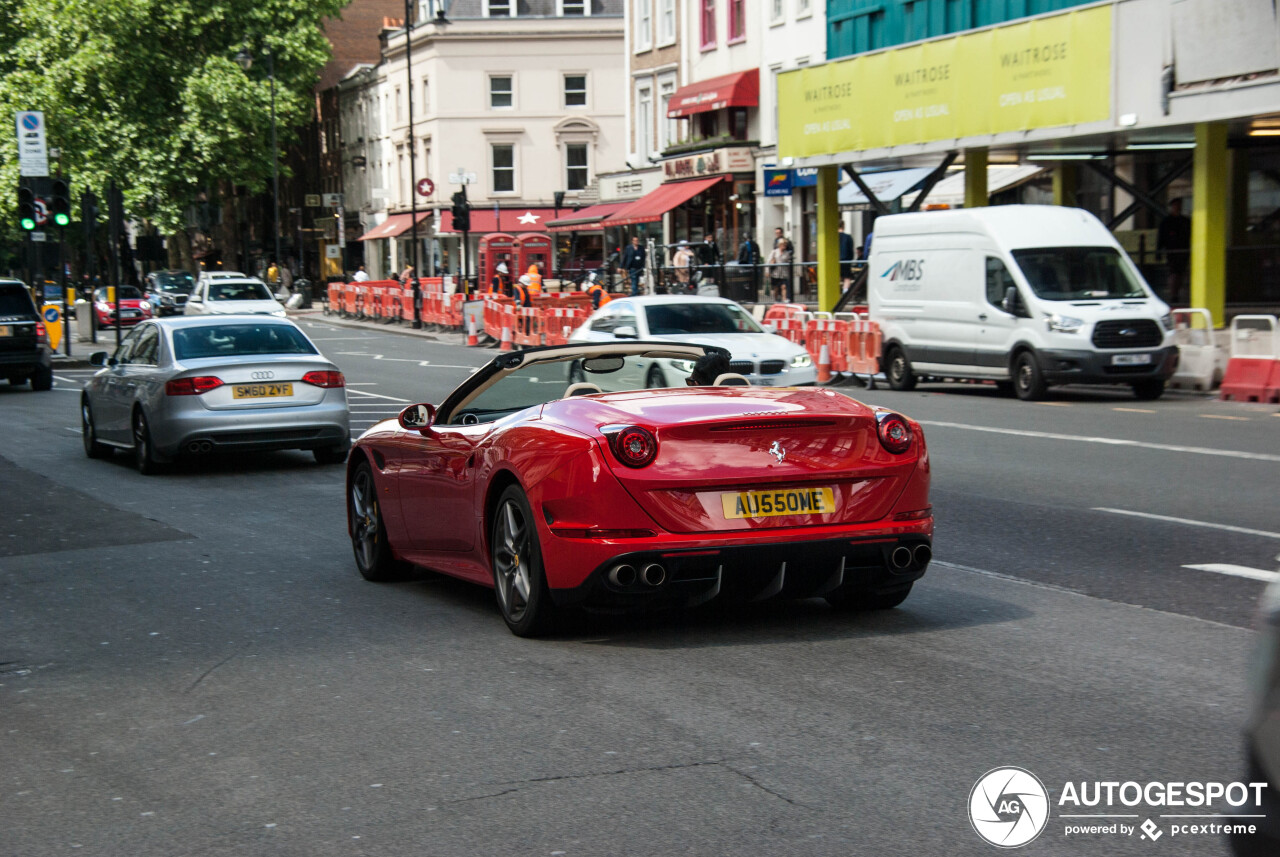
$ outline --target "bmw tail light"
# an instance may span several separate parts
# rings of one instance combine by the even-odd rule
[[[657,452],[657,440],[649,430],[636,426],[627,426],[623,427],[605,427],[604,432],[609,441],[610,448],[617,459],[624,465],[634,468],[642,468],[653,462]]]
[[[877,435],[882,446],[892,454],[901,454],[910,450],[914,440],[913,433],[907,420],[900,415],[890,412],[883,412],[877,415]]]
[[[345,380],[343,374],[339,371],[323,370],[325,371],[313,371],[305,373],[301,380],[306,383],[323,388],[339,388],[345,386]]]
[[[174,396],[189,395],[199,395],[223,386],[223,381],[215,376],[198,376],[173,379],[167,382],[165,388],[166,395]]]

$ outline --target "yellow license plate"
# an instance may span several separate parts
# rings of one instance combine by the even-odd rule
[[[834,490],[828,486],[816,488],[790,489],[725,493],[721,495],[722,509],[726,519],[736,519],[792,515],[830,514],[835,511]]]
[[[291,396],[293,392],[292,383],[275,383],[271,384],[257,384],[233,385],[233,399],[280,397]]]

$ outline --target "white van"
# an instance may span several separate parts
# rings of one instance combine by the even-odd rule
[[[910,390],[922,376],[992,380],[1026,400],[1041,398],[1051,384],[1129,384],[1139,399],[1159,398],[1178,361],[1169,307],[1152,292],[1135,266],[1102,223],[1084,210],[1052,206],[1011,205],[885,216],[876,219],[869,265],[868,292],[870,318],[879,323],[883,334],[882,367],[893,390]]]

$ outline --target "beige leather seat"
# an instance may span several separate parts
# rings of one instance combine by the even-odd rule
[[[577,382],[570,385],[565,391],[564,398],[583,395],[598,394],[603,393],[603,390],[593,383],[589,382]]]
[[[740,374],[736,373],[724,373],[716,377],[713,386],[750,386],[748,379]]]

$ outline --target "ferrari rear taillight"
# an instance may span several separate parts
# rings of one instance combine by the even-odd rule
[[[166,395],[174,396],[189,395],[199,395],[210,391],[222,386],[224,382],[216,376],[196,376],[173,379],[167,382],[165,388]]]
[[[306,383],[323,388],[339,388],[345,386],[345,380],[343,375],[340,371],[322,370],[318,370],[305,373],[301,380]]]
[[[906,419],[900,415],[889,412],[883,412],[877,415],[877,432],[881,445],[888,451],[895,454],[901,454],[906,452],[911,448],[913,441],[913,433]]]
[[[623,427],[606,427],[604,432],[609,441],[610,447],[616,458],[624,465],[634,468],[642,468],[653,462],[657,452],[657,440],[650,431],[638,426],[627,426]]]

